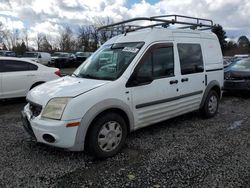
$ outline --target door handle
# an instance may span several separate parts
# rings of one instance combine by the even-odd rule
[[[178,82],[178,80],[172,80],[169,82],[172,86],[172,84],[177,84]]]
[[[35,74],[31,74],[27,75],[28,77],[31,76],[35,76]]]
[[[190,79],[186,78],[183,78],[182,77],[181,82],[186,82]]]

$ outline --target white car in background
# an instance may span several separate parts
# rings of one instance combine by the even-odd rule
[[[23,59],[11,57],[0,57],[0,99],[11,98],[21,97],[25,97],[29,90],[30,90],[36,86],[48,81],[56,79],[61,76],[60,69],[47,67],[30,60]]]
[[[31,60],[44,65],[50,65],[51,61],[51,55],[49,53],[45,52],[25,52],[23,56],[21,57],[23,58]]]

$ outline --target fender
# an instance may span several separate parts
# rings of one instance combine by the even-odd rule
[[[202,102],[201,100],[200,108],[202,108],[205,102],[207,96],[210,90],[215,86],[219,87],[220,89],[220,94],[221,92],[221,88],[219,82],[215,80],[214,80],[210,82],[207,86],[203,95]],[[220,95],[219,97],[221,97]]]
[[[80,151],[84,150],[84,145],[87,132],[92,122],[98,115],[106,110],[111,109],[119,109],[123,111],[127,116],[129,121],[129,125],[130,131],[134,130],[134,117],[132,112],[129,106],[125,103],[120,100],[116,99],[107,99],[105,100],[100,102],[96,104],[87,111],[82,118],[80,126],[78,128],[75,140],[75,143],[73,147],[72,148],[68,148],[68,150],[75,151]]]

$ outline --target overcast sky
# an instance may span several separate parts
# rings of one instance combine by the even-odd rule
[[[90,24],[95,21],[96,18],[104,18],[109,17],[117,21],[140,16],[152,16],[166,14],[180,14],[189,16],[202,17],[210,19],[223,26],[226,31],[229,38],[236,38],[242,35],[246,35],[250,39],[250,0],[0,0],[0,21],[9,29],[27,29],[31,38],[36,36],[37,32],[49,34],[53,36],[57,36],[64,26],[71,26],[74,28],[79,25],[85,25]]]

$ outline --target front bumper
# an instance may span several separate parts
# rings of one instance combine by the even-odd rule
[[[78,127],[66,127],[67,124],[73,122],[79,122],[82,120],[80,119],[76,119],[72,121],[65,121],[57,120],[45,119],[41,118],[41,115],[40,115],[36,117],[32,117],[32,115],[29,109],[29,105],[25,105],[24,109],[22,112],[22,118],[23,126],[26,132],[33,138],[38,142],[57,147],[68,149],[73,148],[75,144],[76,135],[77,133]],[[53,142],[46,141],[46,136],[44,135],[51,136],[55,139],[54,140]]]
[[[232,90],[248,91],[250,90],[250,80],[225,80],[224,83],[224,88],[222,89],[226,90],[230,90],[234,91]]]

